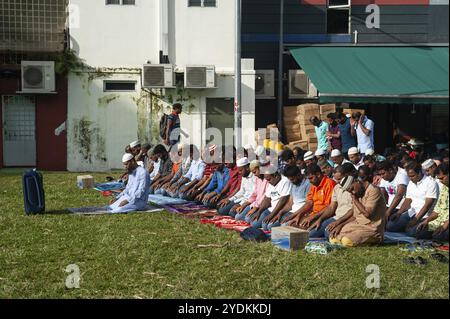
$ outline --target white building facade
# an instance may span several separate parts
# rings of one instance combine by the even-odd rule
[[[184,111],[181,117],[182,129],[188,137],[182,136],[182,143],[192,143],[203,148],[212,138],[206,134],[207,128],[216,127],[218,132],[227,132],[228,136],[223,138],[223,143],[233,143],[234,112],[233,105],[234,86],[235,14],[234,1],[226,0],[207,1],[169,0],[70,0],[70,47],[87,67],[70,73],[68,84],[68,117],[67,121],[68,159],[68,171],[103,171],[122,168],[121,157],[127,144],[135,140],[154,144],[159,142],[159,121],[163,112],[169,113],[171,104],[178,102],[183,103]],[[242,60],[242,108],[243,146],[254,140],[255,122],[255,72],[252,60]],[[144,64],[169,63],[173,65],[177,87],[168,89],[143,89],[142,71]],[[207,65],[216,67],[216,88],[198,89],[185,89],[182,84],[186,66]]]

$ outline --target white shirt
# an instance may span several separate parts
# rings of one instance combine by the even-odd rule
[[[359,124],[355,124],[355,126],[357,137],[358,147],[361,154],[365,154],[365,152],[369,149],[375,149],[374,144],[374,131],[375,123],[371,120],[366,117],[366,118],[363,123],[363,125],[366,129],[370,130],[370,132],[369,136],[365,135]]]
[[[161,158],[160,160],[159,158],[157,162],[151,161],[151,164],[152,162],[154,168],[153,169],[152,173],[150,175],[150,179],[153,180],[156,176],[157,175],[158,175],[161,162]]]
[[[183,176],[191,181],[191,182],[195,180],[199,181],[203,178],[206,165],[201,159],[197,159],[199,160],[192,160],[189,170],[185,176]]]
[[[256,176],[251,173],[248,177],[242,177],[241,186],[239,192],[229,199],[231,201],[240,205],[247,201],[253,193],[255,189],[256,180]]]
[[[437,183],[433,177],[425,176],[420,182],[416,184],[410,181],[407,188],[406,198],[411,199],[411,207],[408,212],[410,217],[413,217],[418,214],[425,204],[425,199],[429,198],[437,200],[439,196],[439,188]],[[424,217],[428,217],[433,210],[436,203],[436,201],[427,213]]]
[[[410,181],[407,175],[406,175],[399,170],[396,175],[393,181],[391,182],[385,181],[387,180],[382,179],[379,185],[379,187],[385,190],[389,196],[388,201],[387,207],[390,207],[392,202],[396,196],[398,192],[398,189],[399,185],[403,185],[407,187]],[[404,197],[397,207],[397,209],[400,209],[405,199]]]
[[[344,159],[341,165],[338,164],[333,162],[334,164],[334,168],[339,167],[337,166],[341,166],[347,163],[351,163],[351,162],[344,158]]]
[[[364,166],[364,161],[362,158],[361,160],[358,164],[354,164],[352,163],[356,169],[357,170],[359,170],[360,167]]]
[[[291,195],[293,202],[293,204],[291,212],[295,213],[296,212],[303,207],[306,201],[306,199],[311,187],[311,185],[309,181],[305,176],[303,180],[300,185],[298,185],[292,184]]]
[[[282,176],[280,181],[279,182],[276,186],[271,185],[270,183],[266,191],[266,197],[271,199],[271,206],[269,209],[270,213],[271,212],[275,209],[281,198],[288,196],[291,194],[292,184],[289,180],[289,179],[284,176]]]

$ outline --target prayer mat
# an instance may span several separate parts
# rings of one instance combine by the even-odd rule
[[[149,200],[148,198],[149,203],[151,203],[158,206],[177,205],[185,204],[189,203],[185,200],[176,198],[167,197],[160,195],[149,195]]]
[[[113,215],[109,209],[108,211],[108,206],[103,206],[105,207],[92,207],[74,208],[68,209],[69,212],[74,215],[83,215],[88,216],[101,215],[105,215],[109,214]],[[133,212],[123,213],[121,214],[138,213],[155,213],[164,211],[164,209],[152,206],[149,205],[145,211],[139,211]]]
[[[215,211],[203,205],[201,205],[191,202],[187,202],[189,203],[182,204],[178,204],[162,205],[162,207],[163,207],[169,211],[178,214],[186,214],[193,213],[208,212]]]
[[[120,182],[111,182],[107,183],[96,183],[94,189],[101,192],[112,191],[117,191],[125,189],[125,184]]]
[[[385,232],[384,237],[384,244],[403,244],[401,243],[412,244],[419,243],[420,241],[413,237],[409,237],[406,233]]]

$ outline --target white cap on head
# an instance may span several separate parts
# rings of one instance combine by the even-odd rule
[[[346,114],[347,119],[348,118],[351,118],[352,115],[350,114]]]
[[[326,155],[326,150],[322,149],[318,149],[315,153],[315,156],[322,156]]]
[[[431,159],[426,160],[422,165],[422,167],[425,171],[426,170],[434,166],[435,165],[436,165],[435,161]]]
[[[122,159],[122,163],[126,163],[135,158],[134,157],[132,154],[127,153],[123,155]]]
[[[177,145],[177,147],[178,151],[182,151],[184,147],[184,145],[180,143]]]
[[[304,161],[315,159],[313,158],[315,157],[313,152],[309,151],[308,152],[304,154]]]
[[[354,147],[353,147],[349,149],[348,154],[349,155],[354,155],[359,154],[359,152],[358,148]]]
[[[331,157],[337,157],[342,155],[341,151],[337,149],[333,150],[331,153]]]
[[[367,149],[365,153],[366,156],[371,156],[375,154],[375,151],[372,149]]]
[[[261,163],[257,160],[253,160],[250,164],[250,169],[252,170],[258,167],[258,169],[261,165]]]
[[[133,148],[139,145],[140,144],[139,141],[134,141],[129,144],[130,148]]]
[[[255,154],[259,157],[263,156],[264,154],[265,156],[266,149],[262,146],[258,146],[255,151]]]
[[[249,165],[249,161],[247,157],[244,157],[238,160],[237,161],[237,166],[238,168],[243,167]]]

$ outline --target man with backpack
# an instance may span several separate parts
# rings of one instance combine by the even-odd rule
[[[169,115],[164,114],[161,120],[160,125],[160,135],[164,142],[168,146],[172,146],[177,144],[180,142],[181,126],[180,118],[179,116],[182,112],[182,106],[179,102],[173,105],[172,113]]]

